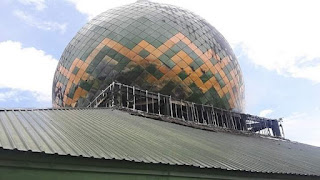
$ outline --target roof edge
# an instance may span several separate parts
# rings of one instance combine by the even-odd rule
[[[0,163],[0,166],[7,166],[24,167],[25,163],[18,163],[19,160],[28,161],[28,169],[34,165],[35,165],[33,168],[39,168],[46,169],[49,167],[44,167],[44,162],[50,162],[50,168],[60,170],[65,168],[66,164],[77,165],[85,164],[87,166],[95,165],[95,167],[105,167],[110,168],[110,165],[105,162],[115,162],[119,164],[117,165],[125,168],[129,166],[123,166],[123,162],[131,164],[130,167],[134,167],[136,168],[138,164],[144,167],[149,166],[165,167],[169,170],[172,170],[172,167],[179,168],[188,168],[199,171],[207,171],[214,174],[216,171],[228,174],[233,173],[245,173],[241,175],[244,175],[250,172],[250,177],[253,178],[252,174],[253,175],[257,175],[257,179],[261,178],[261,173],[267,177],[275,176],[279,179],[278,175],[283,176],[291,176],[293,179],[302,177],[310,179],[319,178],[320,175],[310,174],[288,173],[260,171],[252,171],[242,170],[228,169],[213,167],[202,167],[190,165],[182,164],[172,164],[147,162],[122,159],[113,159],[99,158],[79,156],[71,155],[49,154],[44,152],[40,152],[24,151],[16,149],[5,149],[0,146],[0,159],[5,159],[7,162],[11,160],[16,161],[15,165],[9,164],[4,164]],[[89,171],[95,171],[95,168],[86,169],[83,167],[78,170]],[[52,163],[63,163],[64,167],[58,166],[52,166]],[[32,161],[39,162],[42,164],[40,165],[36,165]],[[100,169],[96,172],[102,172]],[[235,176],[239,176],[239,174],[234,174]],[[73,171],[77,169],[72,168]],[[212,172],[213,169],[215,172]]]

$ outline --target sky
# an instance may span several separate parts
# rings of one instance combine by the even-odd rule
[[[219,0],[199,0],[195,1],[187,0],[153,0],[153,1],[175,5],[190,10],[204,18],[221,32],[231,45],[239,61],[244,77],[246,97],[246,113],[272,118],[283,118],[283,124],[285,137],[291,140],[320,147],[320,25],[319,21],[320,13],[320,1],[304,0]],[[51,89],[54,72],[63,50],[79,29],[87,22],[100,13],[109,9],[126,4],[136,2],[133,0],[0,0],[0,108],[42,108],[51,107]]]

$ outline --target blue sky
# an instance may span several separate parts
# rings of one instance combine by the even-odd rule
[[[320,4],[316,1],[280,1],[271,0],[261,1],[245,0],[240,2],[232,0],[219,1],[205,0],[192,1],[180,0],[158,0],[158,2],[170,3],[190,10],[203,17],[219,30],[226,38],[233,48],[242,68],[246,89],[246,112],[267,117],[284,119],[284,127],[286,138],[305,143],[320,146],[320,51],[319,47],[320,37],[320,26],[317,22],[320,14],[317,8]],[[80,28],[89,20],[96,15],[108,9],[135,1],[128,0],[2,0],[0,4],[0,57],[0,108],[35,107],[51,107],[51,88],[53,75],[58,61],[65,47]]]

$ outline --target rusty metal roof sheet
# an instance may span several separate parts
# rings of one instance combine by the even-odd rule
[[[263,137],[236,135],[231,133],[207,131],[133,115],[118,110],[106,109],[49,109],[45,110],[0,110],[0,146],[4,149],[25,151],[42,152],[49,154],[53,154],[124,160],[148,163],[160,163],[174,165],[187,165],[205,168],[220,168],[230,170],[235,170],[259,172],[313,175],[320,176],[320,148],[290,141]]]

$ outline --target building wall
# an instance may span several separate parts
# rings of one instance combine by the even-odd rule
[[[130,180],[134,179],[138,180],[142,180],[146,179],[151,180],[177,180],[192,179],[196,178],[180,177],[176,177],[165,175],[164,176],[158,175],[136,174],[125,174],[120,172],[118,173],[108,173],[78,171],[55,170],[49,169],[34,169],[20,168],[4,167],[0,167],[0,179],[27,179],[38,180],[36,179],[43,180],[43,179],[50,180],[70,180],[74,179],[81,180],[79,179],[94,180],[105,179]],[[211,178],[200,178],[204,180]]]
[[[54,180],[61,180],[84,179],[88,180],[92,179],[96,180],[103,179],[109,179],[130,180],[134,179],[139,180],[184,180],[199,179],[203,180],[212,179],[316,179],[316,177],[312,177],[291,175],[282,175],[262,173],[253,173],[249,172],[233,171],[214,169],[206,169],[193,167],[153,164],[137,163],[125,161],[111,160],[102,160],[89,158],[65,156],[53,155],[49,155],[42,153],[36,153],[6,150],[0,150],[0,179],[30,179],[35,180],[39,179]]]

